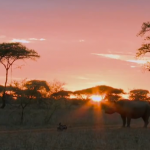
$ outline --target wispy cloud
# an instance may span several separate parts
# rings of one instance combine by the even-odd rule
[[[74,78],[84,80],[88,80],[89,78],[82,76],[71,76]]]
[[[135,68],[137,66],[130,66],[131,68]]]
[[[40,39],[34,38],[29,38],[30,41],[43,41],[47,39],[41,38]]]
[[[131,62],[139,64],[144,64],[148,62],[147,60],[128,60],[126,61]]]
[[[140,64],[144,64],[148,62],[148,59],[150,59],[149,57],[145,57],[145,59],[140,60],[142,59],[139,60],[135,58],[135,56],[127,54],[121,54],[123,55],[115,54],[104,54],[92,53],[92,55],[95,55],[104,57],[112,59],[117,59],[118,60],[130,62]]]
[[[6,38],[6,36],[4,35],[0,35],[0,38]]]
[[[97,82],[87,82],[88,85],[92,86],[103,85],[107,85],[109,83],[105,81],[99,81]]]
[[[85,42],[85,40],[84,39],[80,39],[79,42]]]
[[[29,40],[33,41],[31,40],[35,41],[39,39],[36,38],[29,38]]]
[[[91,54],[96,55],[109,58],[116,59],[121,59],[120,56],[121,55],[111,54],[101,54],[93,53]]]
[[[16,42],[25,43],[29,43],[31,42],[25,39],[13,39],[9,42]]]
[[[41,38],[38,40],[43,41],[47,39]]]
[[[13,80],[21,80],[23,78],[19,77],[21,78],[17,77],[13,77]],[[0,76],[0,79],[5,79],[7,77],[5,76]],[[11,80],[11,79],[10,78],[10,80]],[[0,85],[1,85],[1,84],[0,83]]]
[[[18,39],[14,38],[9,42],[14,42],[27,43],[31,43],[33,41],[43,41],[47,39],[41,38],[40,39],[34,38],[22,39]]]
[[[83,80],[88,80],[90,78],[79,76],[76,78]]]

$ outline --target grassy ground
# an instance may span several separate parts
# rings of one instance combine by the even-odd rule
[[[121,128],[122,123],[119,114],[109,115],[104,114],[99,107],[80,107],[82,108],[70,109],[60,109],[55,112],[50,119],[49,123],[45,123],[45,118],[51,114],[51,113],[46,110],[30,110],[26,110],[24,124],[22,125],[19,124],[20,114],[20,110],[0,110],[0,150],[104,150],[141,150],[145,150],[149,149],[150,145],[149,139],[150,135],[150,126],[146,129],[142,128],[144,122],[140,119],[132,120],[131,124],[131,128]],[[57,131],[56,129],[59,122],[65,123],[69,128],[65,131]]]
[[[21,128],[31,128],[52,127],[56,127],[60,121],[61,122],[70,126],[96,126],[102,127],[106,125],[120,125],[121,127],[122,122],[120,118],[120,115],[116,114],[110,115],[106,114],[98,107],[89,107],[85,106],[87,107],[83,107],[68,109],[56,109],[54,113],[52,109],[48,110],[44,109],[26,109],[24,113],[24,120],[23,125],[20,126],[21,110],[17,109],[0,109],[0,130],[8,129]],[[143,126],[143,122],[141,118],[136,120],[132,120],[131,124],[139,124],[139,126]]]
[[[105,126],[104,128],[90,127],[85,127],[79,128],[73,127],[75,128],[70,128],[66,131],[57,131],[53,129],[34,130],[30,131],[5,132],[1,132],[0,135],[0,140],[1,150],[56,150],[136,150],[145,150],[149,149],[150,145],[149,139],[150,135],[150,130],[148,129],[144,129],[139,127],[129,128],[131,129],[125,128],[121,128],[117,126]]]

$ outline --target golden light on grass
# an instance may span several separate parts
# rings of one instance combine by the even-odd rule
[[[102,97],[98,95],[93,95],[90,97],[92,101],[99,102],[102,100]]]

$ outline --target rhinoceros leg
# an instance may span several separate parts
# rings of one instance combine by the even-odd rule
[[[131,118],[129,117],[127,117],[127,127],[130,127]]]
[[[122,115],[121,116],[123,122],[123,126],[121,127],[125,127],[126,123],[126,117]]]
[[[149,122],[148,123],[149,116],[145,115],[141,118],[144,120],[144,127],[148,127],[147,126]]]

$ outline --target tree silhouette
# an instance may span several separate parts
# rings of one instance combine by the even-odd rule
[[[67,91],[61,90],[61,91],[53,93],[52,95],[51,93],[51,97],[56,98],[54,99],[67,98],[71,95],[69,94],[73,94],[72,93],[71,91]]]
[[[15,61],[20,60],[30,59],[35,60],[35,59],[40,57],[36,51],[32,49],[29,49],[25,46],[20,43],[4,43],[0,44],[0,63],[5,67],[6,73],[6,77],[4,86],[4,90],[2,100],[2,104],[1,108],[4,108],[5,106],[5,99],[6,89],[8,78],[8,73],[10,68],[13,64]]]
[[[42,90],[44,90],[49,91],[49,87],[46,81],[36,80],[25,81],[27,80],[25,79],[21,81],[13,81],[12,87],[13,87],[12,89],[14,93],[15,98],[16,96],[16,101],[18,102],[21,109],[21,124],[23,123],[24,117],[24,112],[25,108],[31,104],[31,102],[33,102],[39,98],[43,97],[42,96],[42,92],[41,94]]]
[[[123,90],[121,89],[114,88],[110,90],[109,90],[106,95],[105,98],[106,99],[110,101],[116,101],[122,98],[122,94],[125,94]]]
[[[63,91],[64,89],[64,87],[65,83],[57,80],[53,80],[53,81],[49,83],[50,93],[50,95],[54,93],[56,93],[60,91]]]
[[[29,80],[31,81],[27,81],[25,84],[25,86],[28,90],[32,91],[32,93],[36,99],[38,104],[40,104],[44,102],[45,103],[43,99],[44,97],[45,99],[48,95],[48,93],[50,90],[49,86],[47,82],[42,80]]]
[[[73,93],[78,94],[90,94],[88,95],[95,94],[101,94],[105,93],[110,90],[114,88],[109,86],[103,85],[99,85],[101,86],[97,86],[85,89],[81,90],[78,90]]]
[[[141,45],[141,46],[136,53],[136,57],[139,58],[140,58],[146,55],[146,53],[149,53],[150,51],[150,42],[149,44],[150,36],[149,35],[145,35],[150,31],[150,22],[144,22],[142,25],[140,32],[139,31],[138,36],[142,36],[142,38],[145,34],[144,42],[145,40],[144,44]],[[147,61],[146,65],[145,63],[145,68],[149,70],[150,72],[150,62]]]
[[[118,100],[120,97],[121,99],[121,94],[124,94],[124,91],[121,89],[114,88],[110,86],[102,85],[98,86],[97,86],[81,90],[75,91],[74,94],[77,95],[89,95],[87,96],[96,95],[101,95],[103,98],[104,100],[104,96],[106,100],[107,99],[111,101]]]
[[[140,89],[133,89],[135,90],[131,90],[129,93],[129,98],[132,100],[148,100],[148,96],[149,92],[148,90]]]

